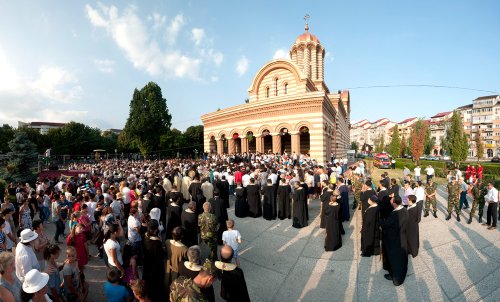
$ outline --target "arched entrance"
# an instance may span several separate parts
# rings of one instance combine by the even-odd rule
[[[254,136],[252,131],[248,131],[250,132],[247,132],[246,136],[248,143],[248,152],[253,153],[257,152],[256,151],[256,140]]]
[[[211,136],[210,138],[209,149],[209,153],[213,154],[216,153],[217,153],[217,144],[215,138],[215,136]]]
[[[304,126],[302,127],[301,127],[299,131],[300,135],[300,153],[303,154],[309,154],[310,152],[310,135],[308,127]]]
[[[262,132],[263,146],[264,153],[272,153],[272,136],[270,135],[270,131],[266,129]]]
[[[281,144],[281,149],[282,153],[285,153],[290,154],[291,152],[291,136],[289,133],[287,128],[282,128],[281,130],[280,128]]]
[[[238,133],[234,133],[233,135],[234,147],[234,152],[237,153],[241,153],[241,138],[240,138]]]
[[[221,139],[223,143],[223,148],[222,153],[227,154],[228,152],[228,142],[224,133],[221,137]]]

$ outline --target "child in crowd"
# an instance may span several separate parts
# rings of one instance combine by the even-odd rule
[[[52,222],[55,223],[57,222],[58,218],[58,202],[56,198],[54,198],[52,199],[51,208],[51,214]]]
[[[138,280],[133,281],[131,285],[132,290],[135,297],[138,302],[151,302],[151,301],[147,296],[146,288],[145,286],[145,282],[142,280],[138,279]]]
[[[89,258],[89,253],[87,243],[87,239],[84,233],[84,229],[82,224],[78,224],[72,228],[70,234],[67,238],[67,245],[75,248],[77,255],[78,263],[78,267],[81,272],[83,272],[86,264],[88,264]]]
[[[107,281],[104,286],[104,291],[108,302],[122,302],[133,301],[133,299],[130,295],[126,287],[120,284],[120,271],[115,268],[110,268],[107,272]]]
[[[49,280],[47,284],[49,297],[55,302],[64,302],[63,298],[61,294],[61,283],[60,270],[62,270],[63,266],[58,266],[56,261],[60,255],[60,247],[56,244],[49,244],[44,251],[44,257],[47,263],[45,271],[49,276]]]
[[[72,246],[68,246],[66,251],[67,253],[67,258],[63,267],[62,272],[64,279],[64,295],[67,302],[78,301],[85,301],[88,293],[88,289],[86,285],[82,282],[79,268],[78,267],[78,262],[76,249]]]
[[[241,265],[240,264],[238,256],[238,245],[241,244],[241,235],[238,231],[233,229],[234,227],[234,221],[230,219],[230,220],[226,221],[226,225],[228,230],[223,232],[222,237],[223,243],[228,245],[232,247],[234,254],[233,258],[234,258],[237,266]]]

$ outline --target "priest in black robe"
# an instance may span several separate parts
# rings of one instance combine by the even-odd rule
[[[303,188],[305,196],[304,211],[306,219],[307,220],[309,220],[308,204],[309,188],[307,184],[305,183],[304,178],[300,178],[300,186]]]
[[[209,200],[209,202],[211,205],[211,213],[215,215],[217,218],[219,225],[219,227],[217,233],[217,241],[219,245],[222,245],[222,236],[223,232],[227,230],[226,221],[228,220],[228,216],[227,209],[225,206],[224,199],[220,198],[218,189],[214,189],[214,197]]]
[[[336,185],[331,184],[327,184],[329,185],[325,186],[320,197],[321,204],[320,223],[320,228],[326,228],[326,223],[325,210],[330,202],[330,198],[334,191],[334,186]]]
[[[199,175],[195,175],[193,178],[193,180],[189,186],[188,190],[190,195],[192,199],[201,194],[202,195],[203,193],[201,189],[202,184],[200,181],[200,177]]]
[[[338,184],[337,189],[339,190],[340,194],[340,200],[339,200],[341,215],[340,217],[342,222],[347,221],[349,221],[350,217],[349,198],[349,190],[348,186],[344,183],[344,179],[343,178],[339,178],[338,180]]]
[[[275,191],[275,187],[272,183],[272,179],[267,179],[267,184],[263,189],[263,218],[267,220],[271,220],[276,219],[276,216],[274,216],[276,206]]]
[[[182,206],[179,205],[179,203],[173,200],[169,200],[169,204],[167,208],[167,217],[166,238],[168,239],[172,239],[172,230],[177,227],[181,226],[181,222]]]
[[[380,224],[382,228],[383,265],[384,269],[389,272],[383,276],[388,280],[392,280],[394,285],[397,286],[403,284],[407,273],[408,265],[407,232],[408,214],[407,209],[402,206],[402,201],[400,197],[393,197],[393,204],[394,210],[389,215],[387,219],[381,219]]]
[[[379,217],[379,208],[377,202],[376,195],[374,195],[368,200],[369,206],[363,214],[363,220],[361,234],[361,256],[365,257],[369,257],[380,254],[380,240]]]
[[[324,245],[325,251],[334,251],[338,249],[342,246],[341,229],[340,208],[340,204],[337,202],[340,198],[340,192],[336,189],[330,197],[330,201],[324,211],[325,212],[326,226],[326,236]]]
[[[229,200],[229,183],[226,179],[225,175],[222,175],[221,180],[218,184],[219,191],[220,193],[220,197],[224,200],[224,204],[226,208],[229,208],[230,207]]]
[[[198,221],[196,213],[196,203],[192,200],[188,205],[187,209],[182,212],[181,217],[181,224],[184,231],[184,234],[182,239],[182,243],[188,247],[195,246],[193,245],[198,245]]]
[[[418,203],[415,195],[408,195],[408,222],[407,226],[408,248],[408,252],[414,259],[418,255],[419,245],[419,225],[418,220],[419,214]]]
[[[365,212],[369,205],[368,203],[368,199],[372,196],[376,194],[374,190],[372,188],[372,184],[371,180],[367,180],[363,185],[361,194],[360,195],[361,204],[362,212],[363,213]]]
[[[235,192],[236,193],[235,198],[235,215],[236,217],[243,218],[247,216],[248,209],[248,205],[246,197],[246,193],[245,188],[243,188],[241,183],[238,183]]]
[[[282,220],[286,218],[290,219],[291,217],[290,200],[291,188],[289,184],[286,184],[286,179],[281,177],[280,184],[278,187],[277,196],[278,217],[281,221]]]
[[[293,227],[298,228],[306,227],[308,224],[308,222],[305,209],[307,208],[307,192],[299,182],[294,182],[293,205],[292,210],[292,214],[293,218],[292,225]]]
[[[221,248],[220,255],[221,261],[216,261],[215,266],[221,271],[220,278],[221,287],[220,294],[222,299],[229,302],[249,302],[250,300],[246,283],[243,271],[238,266],[232,262],[233,254],[233,250],[230,245],[225,245]]]
[[[262,214],[261,203],[260,186],[256,184],[255,183],[255,179],[251,177],[250,181],[250,185],[249,183],[246,188],[247,192],[248,210],[248,216],[256,218],[256,217],[260,217]]]

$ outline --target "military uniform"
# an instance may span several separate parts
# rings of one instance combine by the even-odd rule
[[[200,235],[201,241],[208,245],[210,249],[210,253],[209,258],[214,261],[216,260],[217,256],[217,231],[219,227],[218,220],[214,214],[205,212],[200,214],[198,218],[198,225],[200,229]]]
[[[202,293],[200,288],[194,283],[192,279],[187,278],[183,276],[181,276],[172,283],[170,287],[170,302],[203,302],[208,301]]]
[[[459,197],[461,189],[461,185],[456,182],[450,182],[447,187],[448,189],[448,214],[449,214],[446,220],[448,220],[451,218],[451,214],[454,206],[457,217],[457,220],[460,221],[460,217],[459,216],[460,212],[459,205]]]
[[[355,209],[359,204],[361,207],[360,195],[362,190],[363,184],[363,179],[361,178],[357,178],[359,179],[355,180],[353,185],[354,191],[354,203],[352,208]]]
[[[473,187],[471,191],[473,198],[473,202],[470,213],[470,217],[468,222],[469,224],[472,222],[472,218],[475,213],[477,208],[479,207],[479,212],[478,214],[479,218],[478,220],[480,224],[482,221],[483,211],[485,203],[485,196],[487,193],[487,188],[483,184],[478,182]]]
[[[435,183],[427,184],[425,188],[426,199],[425,204],[425,216],[428,216],[429,211],[431,204],[433,209],[434,215],[434,217],[437,217],[436,213],[437,211],[436,198],[436,194],[431,197],[428,196],[436,193],[437,187]]]

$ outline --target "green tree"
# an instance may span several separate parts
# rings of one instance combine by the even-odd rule
[[[449,123],[446,133],[445,138],[442,143],[442,148],[449,152],[452,161],[458,164],[463,161],[467,158],[468,150],[468,139],[466,134],[464,131],[462,121],[460,115],[457,111],[454,111]]]
[[[54,154],[63,155],[69,154],[70,155],[90,155],[94,149],[103,149],[103,139],[101,136],[101,131],[97,128],[93,128],[81,123],[71,122],[60,128],[49,129],[47,136]]]
[[[17,182],[33,182],[36,178],[32,169],[36,167],[38,158],[38,154],[36,150],[36,146],[29,140],[27,134],[24,132],[16,132],[13,139],[8,144],[11,150],[8,154],[9,160],[4,178],[7,180]]]
[[[398,157],[401,153],[401,141],[399,137],[399,131],[397,123],[393,128],[392,136],[391,141],[389,145],[389,153],[394,157]]]
[[[127,140],[139,149],[141,153],[145,156],[150,152],[160,146],[160,140],[161,136],[167,133],[171,126],[171,116],[167,108],[166,99],[162,97],[161,89],[155,82],[150,82],[140,90],[134,89],[133,97],[130,103],[130,112],[124,130],[124,135]]]
[[[352,142],[351,143],[351,150],[355,150],[356,154],[357,153],[359,149],[359,145],[358,142],[354,141]]]
[[[434,147],[436,141],[435,137],[431,137],[431,129],[427,125],[425,133],[424,148],[424,154],[428,155],[431,154],[432,151]]]
[[[39,130],[37,129],[32,128],[24,126],[19,128],[15,131],[27,133],[28,139],[36,145],[38,153],[43,153],[50,145],[47,135],[41,134]]]
[[[184,134],[179,130],[174,128],[169,130],[164,134],[160,137],[160,143],[161,149],[165,152],[167,156],[176,156],[177,152],[182,153],[183,149],[186,146]]]
[[[204,129],[202,125],[197,125],[195,126],[191,126],[187,128],[183,134],[186,145],[185,147],[192,147],[193,151],[194,149],[198,150],[198,154],[204,153],[203,152],[203,146],[204,148],[203,141],[203,133]]]
[[[475,137],[475,142],[477,153],[477,157],[479,163],[479,159],[483,157],[484,155],[484,146],[482,142],[480,133],[480,129],[478,129],[476,134]]]
[[[379,153],[384,151],[385,149],[385,143],[384,134],[380,134],[375,140],[374,138],[375,152]]]
[[[3,124],[0,128],[0,154],[5,154],[9,152],[10,150],[8,143],[10,141],[14,138],[14,130],[11,126],[7,124]]]

